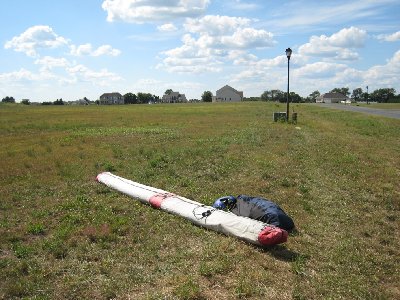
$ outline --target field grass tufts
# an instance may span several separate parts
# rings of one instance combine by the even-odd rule
[[[5,105],[0,106],[0,299],[315,299],[400,299],[400,235],[400,129],[399,120],[334,110],[309,104],[293,104],[292,108],[298,113],[297,125],[272,121],[273,111],[285,111],[284,104],[255,102],[251,103],[233,103],[64,107]],[[221,196],[245,194],[268,198],[278,203],[296,222],[296,231],[291,233],[286,244],[262,249],[233,238],[197,227],[183,219],[152,208],[108,188],[95,180],[97,173],[108,171],[132,180],[172,192],[209,205]]]

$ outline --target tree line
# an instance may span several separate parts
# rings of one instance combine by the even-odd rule
[[[335,92],[340,93],[350,98],[356,102],[366,102],[391,103],[400,103],[400,94],[396,94],[396,90],[393,88],[381,88],[369,93],[368,88],[364,90],[361,88],[357,88],[350,92],[350,89],[346,87],[334,88],[328,93],[333,93]],[[273,90],[267,90],[262,93],[260,97],[245,97],[243,101],[264,101],[281,102],[283,103],[287,101],[287,93],[278,89]],[[125,104],[146,104],[152,102],[159,102],[160,97],[152,94],[139,92],[136,94],[129,92],[123,95]],[[294,92],[289,92],[289,101],[293,103],[310,103],[316,101],[317,97],[321,96],[320,92],[316,90],[306,97],[302,97]],[[212,91],[204,91],[201,97],[201,101],[206,102],[212,102]],[[54,101],[41,102],[42,105],[64,105],[65,103],[61,98]],[[14,103],[16,102],[14,98],[9,96],[7,96],[2,99],[2,103]],[[29,105],[30,101],[24,98],[21,102],[22,104]],[[173,90],[168,88],[164,94],[170,94]],[[92,102],[85,97],[83,99],[89,103]],[[97,99],[94,103],[99,104]]]
[[[341,88],[335,88],[328,92],[331,93],[339,93],[343,95],[348,97],[356,102],[369,102],[367,101],[382,103],[400,103],[400,94],[396,94],[396,90],[393,88],[381,88],[369,93],[367,88],[365,91],[361,88],[357,88],[350,92],[350,89],[346,87]],[[262,93],[260,97],[252,97],[243,99],[246,101],[264,101],[283,102],[287,102],[287,92],[279,90],[267,90]],[[322,94],[317,90],[306,97],[302,97],[294,92],[289,92],[289,101],[295,103],[317,102],[315,101]]]
[[[146,104],[150,102],[158,102],[159,100],[159,96],[153,95],[149,93],[142,93],[140,92],[136,94],[138,95],[131,93],[127,93],[124,95],[124,103],[127,104]],[[43,105],[64,105],[67,103],[61,98],[59,99],[54,100],[56,101],[44,101],[39,104]],[[16,103],[15,99],[13,97],[7,96],[2,99],[3,104],[4,103]],[[94,101],[90,101],[87,97],[82,98],[87,104],[92,103],[99,104],[98,100]],[[22,99],[21,104],[29,105],[32,103],[27,99]]]

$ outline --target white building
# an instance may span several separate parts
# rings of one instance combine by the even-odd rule
[[[228,85],[226,85],[220,89],[216,91],[216,95],[217,96],[213,97],[213,102],[239,102],[243,100],[243,91],[238,91]]]
[[[340,103],[343,101],[345,102],[349,100],[349,98],[340,93],[326,93],[316,98],[316,103]]]
[[[162,103],[186,103],[187,101],[185,94],[181,94],[178,92],[172,92],[169,94],[164,94],[161,100]]]

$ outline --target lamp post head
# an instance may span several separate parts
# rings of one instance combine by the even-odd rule
[[[286,55],[288,59],[289,61],[292,53],[292,50],[289,48],[287,48],[285,52],[286,52]]]

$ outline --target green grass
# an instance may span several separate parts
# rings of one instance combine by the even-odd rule
[[[307,104],[291,105],[298,113],[298,124],[273,123],[272,112],[285,110],[284,105],[264,103],[238,103],[232,104],[149,105],[66,107],[0,105],[0,299],[49,299],[305,299],[400,299],[399,238],[400,184],[400,120],[334,110]],[[96,175],[103,171],[111,171],[118,175],[208,204],[223,195],[250,194],[269,198],[280,204],[295,220],[297,232],[290,235],[286,244],[264,249],[259,248],[233,238],[197,227],[180,218],[151,208],[95,182]]]
[[[400,108],[400,103],[371,103],[367,104],[364,102],[359,102],[356,104],[351,104],[354,105],[366,107],[382,109],[389,109],[387,110],[394,109],[399,110]]]

